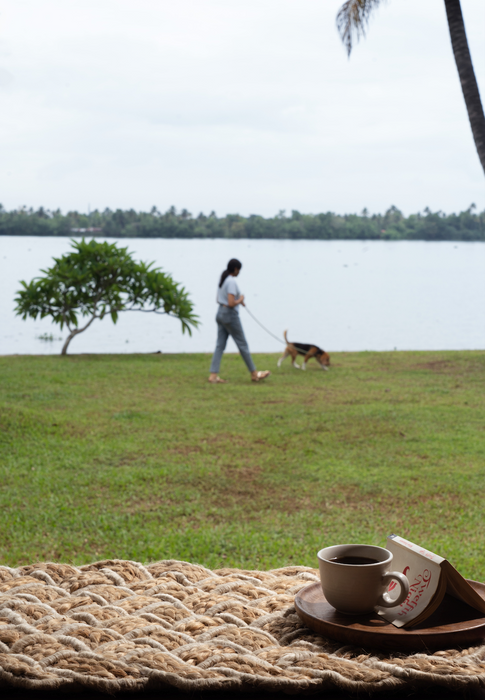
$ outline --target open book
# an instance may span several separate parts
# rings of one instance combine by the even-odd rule
[[[438,607],[447,593],[461,600],[485,615],[485,601],[446,559],[431,552],[396,535],[390,535],[387,540],[386,548],[393,553],[393,560],[390,568],[395,571],[399,571],[405,574],[409,580],[410,590],[406,600],[400,605],[393,608],[379,608],[379,614],[397,627],[409,627],[419,624],[434,612]],[[396,583],[392,582],[389,587],[389,595],[393,597],[393,588],[396,592],[400,589]]]

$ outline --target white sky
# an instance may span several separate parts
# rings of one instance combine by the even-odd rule
[[[393,203],[407,214],[428,207],[449,212],[466,209],[472,202],[485,209],[485,180],[474,146],[452,52],[443,0],[390,0],[377,10],[366,37],[355,48],[349,61],[337,32],[334,18],[344,0],[0,0],[0,201],[8,210],[21,205],[78,210],[113,208],[147,210],[155,205],[163,212],[171,205],[191,211],[272,215],[282,209],[316,213],[331,210],[337,212],[383,211]],[[475,71],[485,101],[485,0],[461,0]]]

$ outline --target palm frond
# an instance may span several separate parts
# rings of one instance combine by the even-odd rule
[[[357,41],[361,36],[365,36],[365,31],[371,14],[379,5],[382,0],[347,0],[342,6],[339,11],[336,19],[337,27],[349,57],[353,46],[354,36]]]

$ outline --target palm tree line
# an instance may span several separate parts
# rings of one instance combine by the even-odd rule
[[[485,241],[485,211],[477,213],[475,205],[471,205],[468,209],[457,214],[445,214],[441,211],[433,212],[428,208],[421,212],[406,216],[394,205],[383,214],[371,214],[365,209],[359,214],[337,214],[329,211],[317,214],[305,214],[295,210],[290,213],[280,211],[276,216],[266,218],[259,215],[242,216],[234,213],[219,217],[214,212],[194,216],[186,209],[178,211],[172,206],[164,214],[154,207],[148,212],[138,212],[133,209],[94,211],[88,213],[52,211],[42,208],[38,210],[23,208],[8,212],[0,206],[0,235],[130,238],[221,238],[341,240],[350,239],[373,240]]]

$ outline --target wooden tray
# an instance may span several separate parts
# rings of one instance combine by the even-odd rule
[[[324,636],[361,647],[405,651],[465,647],[481,643],[485,638],[485,617],[479,612],[447,594],[438,609],[420,625],[406,629],[395,627],[375,613],[359,616],[348,616],[338,612],[326,601],[319,582],[313,583],[300,591],[295,598],[295,608],[301,620],[310,628]],[[485,600],[485,584],[469,580],[468,582]]]

